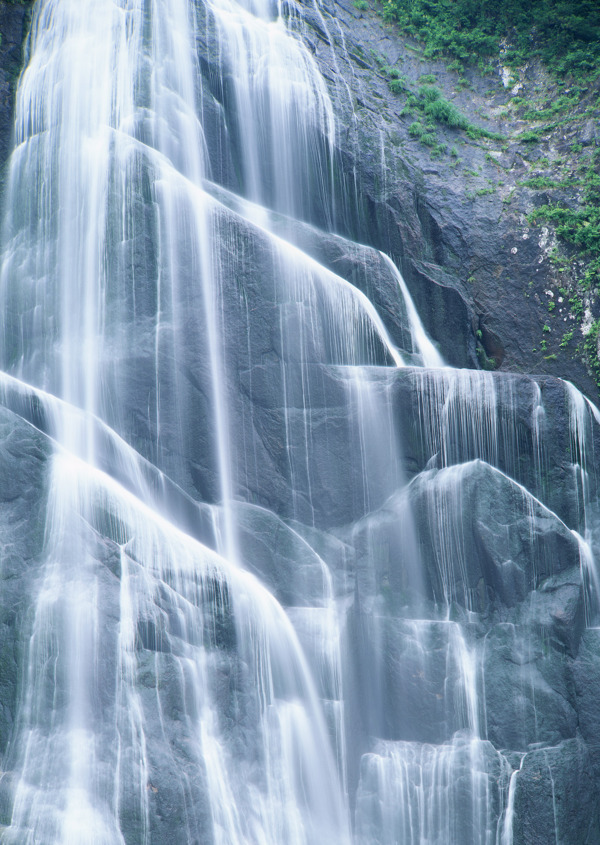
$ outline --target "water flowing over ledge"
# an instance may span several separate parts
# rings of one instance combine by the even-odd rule
[[[338,126],[327,84],[304,41],[300,5],[186,0],[37,0],[19,88],[2,236],[0,378],[0,621],[7,645],[0,658],[0,841],[12,845],[95,845],[204,842],[219,845],[509,845],[525,840],[536,801],[557,843],[581,831],[555,808],[591,766],[586,719],[568,684],[594,652],[599,624],[597,410],[566,381],[450,368],[425,330],[400,273],[386,254],[340,236]]]

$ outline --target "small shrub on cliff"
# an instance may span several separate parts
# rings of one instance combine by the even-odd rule
[[[437,140],[436,135],[430,132],[426,132],[419,137],[419,141],[426,146],[433,147],[437,147]]]
[[[395,78],[389,80],[388,84],[391,91],[395,94],[399,94],[403,93],[406,89],[406,81],[402,78]]]
[[[422,100],[426,103],[431,103],[440,100],[442,96],[441,91],[435,87],[426,85],[419,87],[419,94]]]
[[[467,118],[458,111],[454,105],[444,99],[437,99],[432,101],[426,102],[424,109],[425,113],[436,121],[447,125],[452,128],[469,129],[470,123]]]
[[[521,133],[517,138],[518,141],[526,143],[536,143],[540,140],[540,136],[539,132],[532,130],[528,130]]]

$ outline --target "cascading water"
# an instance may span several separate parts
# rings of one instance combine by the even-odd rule
[[[176,842],[224,845],[509,845],[519,807],[519,782],[535,748],[543,747],[556,813],[553,753],[573,720],[545,679],[552,664],[537,635],[555,636],[544,596],[563,594],[596,622],[597,483],[592,460],[598,413],[570,386],[447,368],[422,326],[399,271],[383,253],[338,239],[351,270],[337,274],[314,258],[337,217],[336,122],[325,82],[303,40],[299,8],[222,0],[36,0],[17,101],[16,140],[7,184],[0,296],[3,322],[0,394],[4,408],[46,435],[27,455],[40,461],[36,551],[28,556],[28,602],[20,618],[14,712],[0,775],[0,842],[91,845]],[[566,466],[550,467],[547,453],[553,389],[568,409]],[[371,276],[387,287],[389,307],[383,315],[369,297]],[[515,694],[505,699],[508,665],[519,665]],[[542,724],[540,707],[555,714]]]

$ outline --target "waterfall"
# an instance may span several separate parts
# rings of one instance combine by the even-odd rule
[[[246,0],[36,0],[17,94],[14,147],[6,180],[0,284],[0,435],[36,477],[27,519],[27,553],[14,540],[24,523],[9,509],[25,495],[7,493],[1,576],[24,585],[14,622],[14,699],[6,737],[1,736],[0,842],[15,845],[147,845],[164,842],[227,845],[498,845],[511,842],[520,810],[519,783],[541,752],[552,786],[552,825],[559,842],[557,748],[577,735],[572,708],[547,679],[554,649],[570,650],[574,633],[598,623],[598,488],[593,455],[600,415],[573,387],[557,381],[449,368],[428,336],[398,268],[385,252],[341,237],[339,132],[328,85],[304,40],[301,6]],[[554,461],[556,432],[561,431],[562,464]]]

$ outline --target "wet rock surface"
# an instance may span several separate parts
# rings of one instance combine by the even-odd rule
[[[5,755],[13,726],[19,691],[25,632],[31,609],[31,596],[34,591],[43,550],[47,488],[47,462],[52,450],[48,440],[27,423],[5,408],[0,408],[0,687],[0,754]]]
[[[14,100],[17,80],[23,65],[24,46],[33,0],[24,0],[20,2],[10,2],[3,0],[0,4],[0,162],[0,188],[4,185],[5,164],[13,146],[13,128]]]
[[[372,801],[366,753],[391,759],[398,748],[418,771],[416,743],[426,743],[432,756],[456,745],[458,806],[469,816],[467,764],[474,753],[463,733],[476,722],[483,740],[477,760],[494,781],[490,812],[498,815],[511,771],[516,769],[514,845],[599,845],[600,669],[598,630],[586,628],[589,578],[576,532],[585,532],[585,504],[597,499],[598,422],[585,415],[587,456],[574,437],[567,387],[552,375],[566,375],[593,396],[595,388],[581,362],[563,363],[532,357],[547,311],[543,290],[554,281],[541,232],[529,232],[522,220],[531,198],[502,202],[527,169],[517,146],[474,145],[447,130],[447,142],[459,144],[464,166],[476,171],[467,197],[463,173],[432,157],[408,135],[408,122],[370,50],[400,64],[409,80],[433,69],[446,89],[455,81],[443,67],[422,62],[374,16],[341,2],[305,14],[303,35],[328,82],[341,129],[334,157],[338,211],[331,236],[320,231],[324,213],[317,199],[308,202],[303,223],[280,219],[280,233],[337,275],[340,291],[348,281],[373,302],[390,337],[411,360],[412,344],[398,288],[375,249],[390,254],[402,268],[423,321],[451,365],[474,367],[491,358],[505,370],[548,370],[540,378],[505,373],[393,370],[383,337],[357,337],[370,367],[358,400],[324,319],[302,348],[284,343],[302,321],[302,308],[278,290],[279,270],[269,239],[224,204],[216,224],[227,251],[225,267],[237,284],[223,289],[229,369],[235,376],[230,402],[232,463],[245,469],[237,476],[239,538],[244,563],[291,614],[316,602],[324,592],[325,562],[332,572],[331,594],[347,614],[342,657],[347,685],[349,786],[359,809]],[[136,322],[125,327],[132,353],[118,372],[122,400],[109,421],[177,485],[178,501],[216,504],[220,494],[207,360],[207,333],[190,312],[184,323],[185,348],[175,365],[166,353],[157,363],[165,385],[175,371],[182,407],[167,390],[161,395],[163,449],[147,407],[157,404],[154,363],[156,293],[139,282]],[[0,644],[0,753],[5,753],[13,726],[30,596],[43,552],[49,440],[12,411],[0,414]],[[182,716],[185,685],[155,618],[139,623],[135,639],[141,703],[151,713],[161,677],[161,723],[150,725],[149,828],[153,842],[170,842],[174,822],[183,841],[211,841],[203,779],[194,780],[193,732]],[[209,618],[219,706],[226,729],[242,747],[251,741],[248,666],[232,656],[236,636],[226,611]],[[0,83],[2,128],[8,127],[26,5],[2,3],[0,9],[6,65]],[[402,469],[388,467],[374,443],[360,443],[359,413],[373,396],[388,397],[392,411],[386,432],[402,455]],[[81,528],[96,555],[105,601],[118,603],[119,544],[104,524]],[[227,85],[213,77],[207,81],[207,145],[217,147],[226,128]],[[140,824],[134,792],[123,797],[121,828],[127,841],[135,841]],[[456,102],[471,118],[486,82],[472,77],[473,92],[456,92]],[[234,149],[212,177],[227,188],[238,188]],[[10,823],[11,778],[0,781],[0,824]],[[480,194],[501,163],[507,174],[501,191]],[[141,277],[155,256],[140,247],[135,266]],[[356,823],[365,843],[376,843],[381,829]],[[316,294],[318,313],[330,315],[341,305]],[[476,714],[465,691],[475,684],[480,691]],[[214,546],[217,529],[203,526],[200,532]],[[114,667],[107,658],[101,679],[114,678]],[[474,835],[463,817],[460,843]],[[0,139],[0,158],[9,145],[7,129]],[[249,327],[247,347],[235,342]],[[156,602],[167,615],[168,603],[162,594]],[[465,665],[473,667],[474,678],[465,679]],[[201,57],[210,78],[209,53]],[[498,117],[489,126],[505,131]],[[187,424],[180,438],[182,408]]]
[[[543,156],[553,157],[579,139],[568,128],[537,144],[519,142],[518,134],[530,126],[524,121],[513,118],[507,106],[511,92],[503,87],[500,66],[485,78],[472,71],[466,71],[467,87],[458,83],[458,73],[448,70],[444,62],[425,59],[418,44],[402,38],[372,10],[359,10],[347,0],[323,4],[320,16],[307,6],[302,18],[308,27],[306,37],[323,72],[343,128],[338,140],[342,170],[353,174],[358,215],[340,224],[341,230],[390,254],[400,266],[428,330],[439,341],[450,364],[473,367],[476,347],[479,364],[520,372],[542,372],[568,378],[591,397],[597,397],[597,387],[580,356],[558,346],[564,333],[572,329],[581,343],[581,329],[559,289],[565,282],[549,258],[556,239],[546,227],[530,227],[525,216],[548,198],[520,185]],[[438,141],[447,145],[446,152],[438,158],[407,131],[417,117],[403,112],[408,93],[416,91],[421,78],[432,73],[444,96],[475,125],[505,137],[472,141],[463,132],[437,127]],[[524,71],[521,95],[535,97],[538,85],[548,84],[542,69],[533,65]],[[389,90],[389,66],[406,80],[406,90],[398,95]],[[461,309],[467,314],[471,329],[466,333],[456,318]],[[345,187],[351,195],[354,185],[349,179]],[[584,136],[593,132],[586,122]]]

